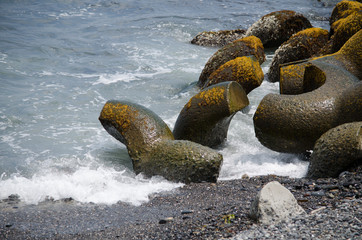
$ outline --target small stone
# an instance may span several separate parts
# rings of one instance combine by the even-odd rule
[[[185,210],[181,211],[181,214],[190,214],[194,212],[193,210]]]
[[[159,222],[159,224],[167,224],[165,223],[169,222],[173,221],[173,218],[171,217],[167,217],[169,218],[161,219]]]
[[[314,192],[311,193],[312,196],[319,196],[317,197],[325,196],[325,192],[322,190]]]

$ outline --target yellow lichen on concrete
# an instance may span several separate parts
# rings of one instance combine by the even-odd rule
[[[206,87],[222,82],[229,81],[233,81],[237,82],[242,85],[244,89],[247,93],[256,87],[259,86],[264,78],[264,74],[262,70],[258,61],[254,57],[246,56],[242,56],[244,57],[239,57],[229,61],[220,67],[210,75],[209,80],[204,87]]]
[[[333,40],[333,44],[332,49],[334,52],[339,50],[347,40],[360,30],[362,29],[362,11],[358,12],[356,12],[352,14],[345,18],[343,18],[335,22],[331,27],[336,30],[332,38]]]
[[[346,56],[353,57],[362,58],[362,30],[360,30],[348,40],[339,51],[338,53],[339,53]]]
[[[221,104],[224,100],[224,95],[225,89],[223,88],[219,88],[215,87],[213,88],[207,89],[201,92],[194,97],[195,98],[197,98],[201,100],[198,104],[200,106],[206,106],[217,105]]]
[[[362,3],[355,1],[351,1],[343,0],[337,4],[333,10],[332,14],[332,18],[334,21],[338,21],[339,19],[344,18],[354,13],[362,10]]]
[[[120,103],[115,104],[111,103],[107,103],[103,108],[102,112],[101,113],[100,118],[105,119],[116,122],[120,129],[118,130],[122,131],[126,131],[130,126],[132,121],[136,118],[137,114],[137,111],[133,110],[128,106]]]
[[[257,49],[261,49],[264,50],[264,49],[263,45],[261,41],[258,37],[252,36],[248,36],[235,41],[236,43],[237,41],[245,43],[249,48],[254,49],[257,54]]]
[[[317,38],[322,35],[327,36],[329,34],[327,30],[319,28],[310,28],[303,30],[293,35],[293,39],[295,37],[304,37]]]

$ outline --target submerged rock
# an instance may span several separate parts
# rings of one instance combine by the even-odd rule
[[[299,32],[295,34],[287,41],[282,44],[276,51],[269,69],[268,74],[268,80],[272,82],[278,82],[280,79],[280,64],[306,59],[315,56],[320,50],[328,41],[328,31],[320,28],[310,28]]]
[[[204,46],[217,47],[221,47],[225,45],[243,37],[244,37],[246,31],[241,29],[238,29],[234,30],[229,30],[215,31],[205,31],[198,34],[191,40],[191,43],[197,45]]]
[[[292,35],[304,29],[311,28],[312,26],[307,18],[300,14],[293,11],[285,10],[273,12],[264,16],[252,25],[246,32],[246,36],[255,36],[259,38],[265,47],[276,47],[280,46],[283,42],[287,41]]]
[[[278,182],[274,181],[270,182],[263,187],[254,200],[251,205],[250,212],[250,217],[255,220],[264,224],[270,225],[271,224],[275,224],[282,221],[286,221],[291,218],[298,215],[306,213],[305,212],[302,207],[298,205],[297,201],[294,197],[292,193]]]
[[[303,93],[298,95],[287,95],[269,94],[263,98],[256,111],[253,117],[256,136],[263,145],[273,150],[281,152],[302,153],[308,150],[312,150],[316,141],[324,133],[330,129],[344,123],[355,121],[361,121],[361,114],[356,111],[361,108],[349,103],[357,101],[361,98],[361,95],[348,89],[356,87],[360,81],[356,76],[361,76],[361,69],[357,64],[361,64],[362,56],[362,46],[361,42],[362,36],[361,30],[345,44],[340,51],[335,54],[310,60],[302,65],[301,69],[305,68],[302,88]],[[348,113],[351,118],[345,118],[344,112]],[[348,91],[351,95],[347,95]]]
[[[243,88],[237,82],[223,82],[209,87],[203,90],[191,98],[181,111],[175,124],[173,132],[175,139],[184,140],[188,140],[199,143],[206,146],[215,147],[223,143],[226,139],[229,125],[232,118],[238,111],[249,105],[249,101]]]
[[[340,173],[356,165],[360,165],[362,162],[362,122],[353,122],[344,124],[331,129],[321,136],[316,143],[310,160],[310,164],[308,170],[307,177],[313,178],[317,178],[338,177]],[[359,99],[362,106],[362,91]]]
[[[104,106],[100,115],[99,120],[107,132],[125,145],[132,160],[134,170],[136,174],[143,173],[148,176],[160,175],[171,181],[182,182],[186,183],[207,181],[216,182],[222,162],[222,155],[209,148],[193,142],[185,141],[175,141],[172,133],[166,124],[156,114],[140,105],[124,101],[116,101],[112,100],[107,102]]]
[[[243,88],[247,94],[257,87],[259,87],[264,79],[264,75],[259,63],[254,56],[247,56],[249,57],[243,56],[245,57],[239,57],[229,61],[221,66],[215,71],[211,74],[208,80],[202,88],[205,88],[218,83],[223,82],[230,81],[234,81],[240,84]]]
[[[215,71],[221,66],[229,61],[239,57],[254,55],[259,62],[259,64],[263,63],[265,59],[264,48],[261,42],[256,36],[251,36],[240,39],[228,44],[213,54],[205,65],[204,69],[200,75],[197,85],[201,88],[206,83],[210,75]]]

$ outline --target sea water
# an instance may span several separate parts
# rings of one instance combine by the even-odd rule
[[[273,11],[287,9],[302,13],[310,20],[313,26],[329,29],[328,20],[334,5],[325,6],[317,0],[245,0],[241,1],[231,0],[89,0],[41,1],[1,0],[0,8],[0,200],[16,193],[26,204],[36,204],[47,199],[73,198],[77,201],[112,204],[120,201],[138,205],[148,200],[150,194],[174,189],[182,185],[156,176],[150,179],[133,173],[131,160],[124,145],[116,140],[105,131],[97,119],[106,100],[127,100],[143,105],[158,114],[172,129],[179,113],[190,98],[198,92],[195,84],[206,62],[217,49],[192,45],[190,41],[198,32],[234,29],[246,29],[262,16]],[[278,84],[265,81],[260,87],[249,93],[250,107],[236,114],[231,122],[227,141],[218,151],[223,154],[224,160],[218,180],[239,179],[245,174],[249,176],[273,174],[295,177],[304,177],[308,164],[296,155],[273,152],[260,144],[255,136],[252,117],[260,101],[267,93],[278,93]],[[262,67],[266,74],[275,49],[267,50],[267,60]]]

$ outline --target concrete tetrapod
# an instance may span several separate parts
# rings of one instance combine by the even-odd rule
[[[213,85],[203,90],[191,98],[181,111],[174,127],[173,133],[176,139],[180,139],[193,141],[209,147],[216,147],[223,143],[227,136],[228,127],[233,116],[240,110],[249,105],[249,101],[245,92],[241,85],[234,81],[230,82],[224,82]]]
[[[256,88],[260,86],[264,78],[263,72],[257,59],[253,56],[245,56],[243,57],[239,57],[229,61],[221,66],[209,76],[208,80],[202,88],[202,89],[221,82],[232,81],[238,82],[243,88],[247,94]]]
[[[351,118],[346,118],[340,113],[347,112],[351,112],[354,117],[355,110],[342,109],[349,106],[352,108],[356,107],[345,102],[362,96],[358,92],[346,98],[343,95],[347,89],[357,86],[359,80],[356,76],[360,75],[360,68],[357,64],[361,62],[361,42],[362,35],[360,31],[347,42],[338,53],[309,61],[305,68],[303,83],[303,94],[297,95],[287,95],[269,94],[263,98],[256,111],[253,117],[256,136],[262,144],[271,149],[280,152],[301,153],[312,149],[317,139],[324,133],[330,129],[344,123],[362,119],[357,119],[359,114],[355,117]]]
[[[362,163],[362,122],[353,122],[340,125],[328,131],[321,136],[316,143],[310,160],[310,164],[308,170],[307,177],[316,178],[337,177],[342,172],[352,167]]]
[[[208,80],[209,76],[221,66],[229,61],[239,57],[254,55],[261,65],[264,62],[265,58],[264,48],[260,39],[254,36],[250,36],[248,37],[242,38],[234,41],[226,45],[222,48],[217,51],[210,57],[200,75],[197,85],[201,88]]]
[[[341,62],[334,62],[339,66],[347,70],[357,77],[357,78],[362,79],[362,37],[362,30],[360,30],[349,39],[338,52],[327,56]],[[304,76],[306,67],[311,66],[311,62],[312,59],[299,61],[283,64],[280,67],[280,94],[300,94],[306,92],[308,88],[304,80]]]
[[[193,142],[185,141],[175,141],[171,131],[161,118],[148,109],[140,105],[125,101],[116,101],[112,100],[107,102],[102,109],[99,119],[101,123],[107,132],[125,145],[132,160],[134,170],[137,174],[142,172],[147,176],[161,175],[167,179],[172,181],[188,183],[193,182],[201,182],[205,181],[212,182],[216,182],[222,161],[222,155],[209,148]]]

